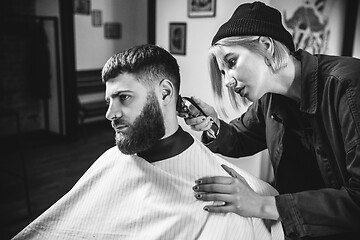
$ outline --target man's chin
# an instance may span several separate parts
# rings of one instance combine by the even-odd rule
[[[116,145],[121,152],[126,155],[132,155],[136,153],[135,149],[131,149],[128,144],[123,141],[116,139],[115,138],[116,144]]]
[[[137,143],[130,140],[130,137],[122,133],[116,133],[115,136],[115,141],[116,145],[121,152],[126,155],[132,155],[138,152],[143,150],[143,148],[147,148],[145,143]]]
[[[117,144],[119,151],[120,149],[120,152],[126,155],[133,155],[137,152],[135,151],[131,151],[127,148],[122,147],[124,146],[118,145]]]
[[[118,141],[119,141],[125,137],[124,134],[125,133],[115,131],[115,140]]]
[[[127,155],[131,155],[147,150],[151,148],[151,146],[147,146],[143,144],[139,144],[135,146],[133,143],[131,146],[122,142],[116,142],[116,144],[118,148],[123,154]]]

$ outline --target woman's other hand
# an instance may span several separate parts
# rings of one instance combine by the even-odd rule
[[[225,203],[222,205],[208,205],[204,207],[204,210],[216,213],[227,213],[232,212],[245,217],[254,217],[278,220],[279,216],[276,206],[274,196],[262,196],[255,192],[248,184],[244,178],[233,169],[222,164],[223,169],[232,177],[227,177],[219,176],[202,178],[195,181],[196,185],[192,188],[195,192],[195,196],[198,200],[207,201],[219,201]]]

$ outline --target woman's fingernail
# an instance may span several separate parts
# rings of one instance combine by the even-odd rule
[[[203,182],[200,180],[196,180],[195,183],[197,184],[201,184]]]
[[[194,190],[196,191],[200,188],[198,186],[194,186],[193,189]]]
[[[196,194],[196,198],[200,199],[202,196],[201,194]]]
[[[208,211],[209,211],[208,207],[204,207],[203,210]]]

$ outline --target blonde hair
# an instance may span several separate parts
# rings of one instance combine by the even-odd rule
[[[217,61],[216,57],[216,53],[219,49],[219,46],[233,46],[238,45],[244,47],[253,52],[261,56],[263,56],[265,61],[274,74],[287,66],[288,61],[290,53],[289,49],[282,43],[269,37],[273,44],[273,51],[274,52],[270,53],[263,48],[259,41],[260,36],[237,36],[233,37],[229,37],[221,39],[211,46],[209,50],[210,53],[209,58],[209,63],[210,77],[212,88],[216,98],[218,106],[222,106],[219,104],[223,97],[223,77],[220,71]],[[229,99],[230,99],[232,106],[236,109],[240,109],[240,103],[244,104],[244,105],[248,103],[248,100],[235,93],[232,88],[228,88]],[[226,110],[222,107],[220,107],[222,113],[226,116]]]

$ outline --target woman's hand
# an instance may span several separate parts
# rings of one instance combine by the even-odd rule
[[[193,97],[191,97],[195,102],[202,110],[208,117],[202,116],[201,116],[194,118],[186,118],[185,120],[186,124],[190,126],[192,130],[199,131],[205,131],[209,130],[213,122],[215,122],[219,127],[220,125],[220,121],[216,112],[214,108],[201,100],[197,98]]]
[[[233,169],[226,166],[227,165],[221,165],[231,177],[225,177],[219,176],[202,178],[195,181],[197,184],[192,188],[195,192],[195,196],[198,200],[207,201],[220,201],[226,203],[222,205],[208,205],[204,207],[204,210],[216,213],[225,213],[232,212],[245,217],[254,217],[277,220],[279,217],[275,202],[275,198],[271,196],[262,196],[253,191],[244,178]]]

